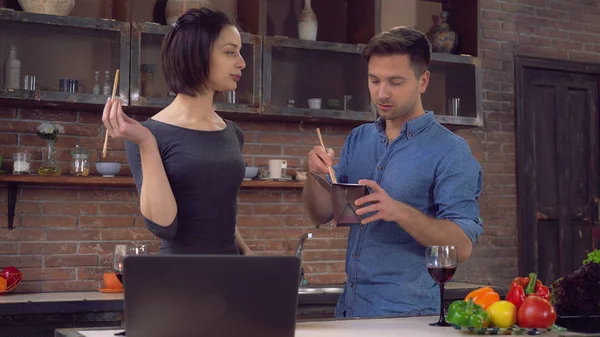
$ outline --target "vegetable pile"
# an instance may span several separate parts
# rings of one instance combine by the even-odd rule
[[[578,269],[571,273],[555,281],[550,285],[551,293],[551,301],[555,307],[558,314],[562,316],[569,316],[574,315],[578,316],[593,315],[600,315],[600,250],[596,249],[588,254],[587,259],[583,261],[583,265]]]
[[[477,328],[475,329],[492,327],[501,328],[510,328],[516,325],[523,328],[549,329],[553,326],[557,318],[557,313],[554,307],[550,302],[550,291],[537,277],[536,273],[532,273],[527,277],[517,277],[511,282],[511,286],[505,300],[500,299],[499,294],[489,287],[483,287],[475,290],[468,294],[464,300],[455,301],[448,307],[447,321],[455,325],[462,327]]]

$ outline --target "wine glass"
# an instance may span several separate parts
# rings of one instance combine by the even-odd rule
[[[430,323],[431,326],[453,326],[445,320],[443,301],[444,299],[444,289],[445,283],[451,280],[458,266],[458,247],[447,245],[439,245],[437,246],[430,246],[426,248],[426,263],[428,271],[432,278],[439,284],[440,290],[440,314],[439,321],[435,323]]]
[[[123,262],[126,256],[131,255],[148,255],[148,246],[144,244],[119,244],[115,246],[113,266],[117,277],[123,285]]]

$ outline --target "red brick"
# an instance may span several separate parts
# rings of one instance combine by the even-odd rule
[[[8,145],[8,144],[12,145],[16,145],[18,142],[18,134],[5,133],[1,133],[3,134],[0,134],[0,144],[3,144]],[[12,158],[12,157],[13,156],[9,157]]]
[[[315,226],[307,215],[305,216],[286,216],[284,222],[286,227],[303,227],[314,228]]]
[[[79,281],[63,282],[56,282],[52,281],[44,282],[43,286],[44,292],[71,292],[92,291],[96,291],[98,288],[98,282],[94,281],[87,281],[77,280]]]
[[[86,148],[88,151],[97,150],[103,149],[104,143],[104,137],[79,137],[79,146]],[[125,149],[125,145],[124,141],[116,139],[109,137],[107,148],[108,150],[112,151],[116,150],[121,151]]]
[[[287,215],[302,214],[302,205],[298,204],[289,204],[285,203],[283,204],[258,204],[254,206],[254,213],[258,215],[275,214],[283,214]]]
[[[508,2],[515,2],[519,3],[523,5],[526,5],[540,7],[548,7],[549,5],[549,1],[551,0],[505,0]]]
[[[600,34],[600,26],[596,25],[585,25],[584,28],[586,32],[594,34]]]
[[[598,54],[582,52],[573,51],[569,51],[569,58],[575,60],[596,62],[600,60],[600,55]]]
[[[39,293],[43,291],[43,283],[41,282],[26,282],[24,281],[19,284],[11,293],[12,294],[27,293]]]
[[[37,200],[60,201],[70,201],[77,200],[77,191],[71,190],[66,190],[42,189],[34,189],[24,188],[22,192],[22,200]]]
[[[282,200],[282,196],[280,192],[273,191],[269,190],[265,191],[255,191],[243,190],[238,194],[239,202],[246,203],[250,202],[254,203],[269,202],[279,202]]]
[[[36,229],[35,230],[27,229],[15,229],[10,231],[6,230],[0,231],[0,241],[17,241],[21,242],[32,241],[40,241],[44,239],[44,231]]]
[[[584,43],[577,41],[562,40],[558,40],[554,39],[553,44],[554,48],[566,50],[583,50]]]
[[[85,201],[115,202],[138,202],[137,193],[133,187],[128,190],[118,191],[120,190],[79,190],[78,200]]]
[[[41,204],[42,208],[42,212],[45,214],[66,214],[75,215],[90,214],[94,214],[98,213],[98,205],[91,203],[53,203],[47,202]]]
[[[287,228],[254,228],[254,234],[255,238],[259,240],[274,239],[290,239],[294,238],[299,239],[306,231],[301,229]]]
[[[578,23],[585,24],[589,24],[596,25],[598,24],[598,20],[597,16],[593,15],[575,13],[571,13],[569,14],[570,22],[571,22],[575,24],[580,24]]]
[[[21,243],[19,249],[19,253],[22,255],[27,255],[50,254],[73,254],[77,253],[77,243],[73,242],[67,243],[62,242],[60,243],[56,243]]]
[[[304,266],[305,273],[315,274],[316,273],[326,273],[327,271],[327,265],[329,264],[322,262],[313,262],[309,263],[303,263],[303,268]]]
[[[345,273],[332,273],[328,274],[322,274],[310,275],[306,275],[306,279],[309,284],[342,284],[346,281],[346,277]]]
[[[144,228],[133,228],[129,229],[109,229],[101,231],[101,236],[103,240],[109,240],[113,241],[115,240],[119,241],[128,240],[132,241],[145,240],[151,240],[155,237],[150,231]]]
[[[109,203],[105,204],[98,204],[98,214],[109,214],[113,215],[122,214],[139,214],[140,212],[139,205],[136,203]]]
[[[21,225],[24,227],[38,228],[51,227],[58,227],[56,228],[65,227],[77,227],[77,217],[49,216],[46,215],[42,216],[31,216],[21,215]]]
[[[8,121],[3,121],[0,125],[0,132],[16,132],[35,133],[37,128],[41,124],[37,122],[25,121],[20,121],[10,120]]]
[[[256,136],[256,142],[263,144],[278,144],[276,145],[285,144],[299,144],[301,139],[300,135],[288,134],[261,133],[257,133]]]
[[[595,34],[577,33],[571,33],[570,36],[571,39],[576,41],[587,42],[596,43],[600,43],[600,36],[599,36]]]
[[[552,45],[552,39],[548,38],[539,37],[524,35],[519,35],[519,43],[524,44],[530,45],[530,46],[551,47]]]
[[[49,121],[53,123],[57,123],[63,125],[62,122],[75,122],[77,117],[77,113],[73,111],[66,111],[44,110],[38,110],[22,109],[19,112],[20,119],[23,120]]]
[[[237,224],[240,226],[266,227],[278,227],[282,226],[283,220],[283,216],[271,215],[253,216],[238,216],[238,220]]]
[[[552,9],[558,10],[575,13],[581,13],[583,8],[581,4],[579,3],[567,2],[560,0],[551,0],[550,5]],[[540,10],[541,8],[537,9]],[[565,15],[567,15],[566,12]]]
[[[78,115],[78,121],[79,123],[90,124],[102,124],[102,111],[98,111],[100,112],[79,112]]]
[[[12,119],[16,118],[17,114],[17,110],[16,108],[4,107],[0,107],[0,119]]]
[[[64,124],[65,134],[68,135],[85,136],[89,136],[96,137],[101,135],[101,131],[100,126],[83,124]]]
[[[85,216],[80,216],[80,226],[83,227],[130,227],[134,226],[134,218],[129,216],[120,216],[116,217],[110,216],[95,216],[91,217]]]
[[[108,272],[112,272],[112,269],[104,267],[78,267],[77,270],[77,279],[80,280],[95,280],[99,281],[103,280],[103,275]]]
[[[81,241],[100,240],[100,230],[93,229],[91,230],[85,229],[87,230],[62,230],[46,229],[46,241]],[[42,233],[42,239],[43,237],[43,231]]]
[[[276,156],[282,154],[282,145],[262,145],[252,144],[244,145],[243,152],[244,154],[253,155],[271,155]]]
[[[127,242],[80,242],[78,252],[80,254],[95,254],[100,255],[113,254],[115,250],[115,246],[118,244],[127,244]]]
[[[501,30],[501,22],[499,21],[483,20],[480,25],[480,28],[486,30]],[[493,41],[489,41],[489,42],[494,43]],[[495,3],[495,0],[491,0],[494,1]]]
[[[52,268],[37,268],[31,269],[20,269],[23,274],[23,281],[48,281],[71,280],[75,280],[75,270],[71,268],[62,268],[58,269]]]
[[[15,266],[19,268],[38,268],[42,267],[42,256],[37,255],[33,256],[0,256],[0,266]]]
[[[568,18],[568,13],[567,13],[563,11],[556,10],[544,8],[537,8],[537,16],[540,17],[544,17],[554,19],[563,20],[567,20]]]
[[[284,251],[286,248],[284,240],[246,240],[246,242],[252,251],[264,252],[265,251]]]
[[[283,124],[276,122],[267,122],[247,121],[243,121],[239,120],[241,121],[236,121],[236,124],[244,131],[253,131],[282,132],[283,130]]]
[[[76,266],[98,266],[98,256],[94,255],[53,255],[51,256],[44,256],[44,263],[45,267]]]
[[[0,243],[0,255],[17,255],[18,253],[18,247],[17,243]]]

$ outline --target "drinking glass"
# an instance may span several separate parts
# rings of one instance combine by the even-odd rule
[[[148,255],[148,246],[144,244],[119,244],[115,246],[113,267],[117,277],[123,285],[123,262],[126,256],[131,255]]]
[[[431,326],[452,326],[452,324],[448,323],[445,318],[443,302],[444,298],[444,289],[445,283],[451,280],[458,266],[458,251],[457,247],[448,245],[439,245],[437,246],[430,246],[426,248],[426,265],[430,275],[438,284],[440,288],[440,314],[439,321],[435,323],[430,323]]]

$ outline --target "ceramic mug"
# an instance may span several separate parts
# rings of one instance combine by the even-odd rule
[[[308,102],[309,108],[314,109],[321,109],[321,99],[319,98],[311,98],[307,100],[309,101]]]
[[[278,179],[282,178],[284,170],[287,168],[287,161],[285,160],[273,159],[268,161],[269,167],[269,178]]]

